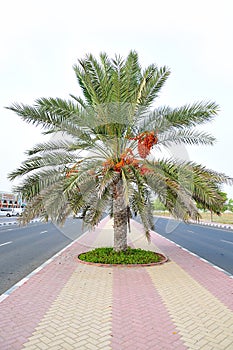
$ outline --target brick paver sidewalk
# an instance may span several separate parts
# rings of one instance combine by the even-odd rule
[[[84,235],[4,300],[0,304],[0,349],[55,350],[152,350],[195,349],[199,350],[222,349],[233,350],[233,279],[230,277],[153,232],[151,244],[147,244],[140,225],[132,220],[132,230],[129,236],[129,245],[154,250],[162,253],[169,257],[169,262],[159,266],[141,267],[102,267],[83,264],[76,260],[77,255],[91,247],[112,245],[112,222],[106,217],[97,229]]]

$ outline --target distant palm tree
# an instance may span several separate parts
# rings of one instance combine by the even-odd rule
[[[99,61],[90,54],[73,67],[83,94],[83,98],[71,95],[72,99],[67,101],[59,98],[42,98],[37,100],[33,106],[14,104],[9,108],[27,122],[44,128],[45,133],[55,136],[50,142],[39,144],[27,152],[29,157],[18,169],[9,175],[10,180],[23,176],[22,183],[16,189],[29,202],[22,218],[24,224],[37,216],[63,223],[67,216],[82,209],[85,222],[94,226],[100,221],[105,210],[110,213],[114,220],[114,247],[117,252],[127,248],[127,227],[132,213],[139,214],[148,238],[150,230],[153,226],[151,196],[153,192],[172,214],[185,220],[200,218],[195,202],[201,203],[210,208],[216,208],[221,200],[218,193],[220,184],[233,182],[227,176],[207,169],[200,165],[175,159],[157,159],[156,153],[151,151],[162,146],[171,148],[173,144],[196,145],[211,145],[214,141],[214,137],[193,128],[210,120],[217,114],[218,106],[213,102],[200,102],[173,109],[167,106],[152,108],[153,104],[170,73],[167,67],[158,68],[154,63],[143,70],[139,64],[137,52],[131,51],[125,60],[118,56],[110,60],[105,53],[100,54]]]

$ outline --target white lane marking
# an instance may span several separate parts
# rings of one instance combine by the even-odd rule
[[[40,234],[47,233],[48,231],[46,229],[45,231],[41,231]]]
[[[233,242],[225,240],[220,240],[220,241],[228,243],[233,244]]]
[[[8,229],[5,231],[12,231],[14,229]]]
[[[8,241],[10,242],[7,242],[0,244],[0,246],[4,246],[5,245],[13,243],[11,242],[13,241]]]

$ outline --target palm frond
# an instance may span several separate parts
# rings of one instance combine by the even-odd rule
[[[159,198],[166,207],[178,216],[178,213],[182,213],[182,220],[187,214],[191,217],[197,217],[197,210],[192,200],[206,204],[206,206],[216,206],[219,202],[219,185],[223,183],[233,183],[233,180],[225,175],[209,170],[204,167],[193,162],[175,161],[170,159],[168,160],[160,160],[156,162],[145,162],[148,169],[154,170],[145,175],[148,186],[159,195]],[[176,203],[178,210],[174,212],[174,203]],[[181,210],[182,205],[184,210],[183,214]]]
[[[213,136],[205,132],[197,131],[198,130],[180,129],[174,129],[176,130],[166,131],[159,133],[159,138],[158,145],[169,146],[173,144],[178,144],[197,145],[213,145],[216,140]]]
[[[119,100],[123,103],[134,103],[135,101],[135,97],[141,77],[141,71],[138,59],[138,55],[135,51],[131,51],[127,57],[124,64],[122,68],[121,81],[121,100]]]
[[[219,106],[214,102],[197,102],[195,103],[186,105],[173,109],[167,106],[164,106],[157,108],[146,116],[147,117],[143,116],[143,120],[140,121],[141,125],[140,124],[141,129],[148,130],[168,131],[171,128],[188,128],[203,124],[207,122],[212,120],[217,114],[219,110]]]
[[[77,161],[77,156],[69,152],[54,151],[47,154],[42,155],[44,156],[37,156],[31,157],[22,163],[20,167],[8,175],[9,179],[12,180],[20,176],[25,175],[37,169],[42,169],[45,167],[59,168],[61,170],[59,171],[64,171],[64,164],[68,164],[73,163]]]
[[[117,181],[119,177],[119,174],[110,169],[111,170],[106,171],[104,175],[103,175],[99,181],[98,188],[98,190],[97,194],[99,198],[101,198],[103,193],[104,192],[110,187],[114,184],[113,183]]]
[[[15,103],[11,106],[6,108],[13,111],[19,115],[23,120],[36,126],[41,126],[45,128],[55,127],[63,130],[69,125],[69,121],[72,120],[72,125],[75,119],[81,121],[85,116],[84,111],[76,106],[70,101],[66,101],[61,99],[47,98],[36,99],[36,103],[32,106],[21,104]]]
[[[146,189],[142,192],[143,191],[138,191],[138,187],[137,189],[135,189],[131,199],[131,204],[134,210],[135,214],[139,214],[142,223],[144,228],[145,235],[148,241],[150,241],[150,230],[155,228],[154,227],[152,209],[152,205],[149,199],[149,195]]]
[[[169,70],[166,66],[159,68],[155,65],[149,65],[143,73],[143,77],[140,85],[139,86],[137,96],[137,102],[139,102],[140,107],[144,108],[146,107],[147,108],[151,106],[152,102],[154,102],[155,98],[157,98],[159,93],[161,89],[164,85],[168,78],[170,74]]]
[[[109,95],[106,95],[106,86],[108,82],[107,78],[102,67],[93,56],[90,54],[83,59],[78,60],[79,66],[74,64],[73,68],[76,74],[79,84],[82,89],[84,95],[90,106],[94,106],[106,102],[106,97]],[[108,63],[107,58],[105,61],[105,65]]]
[[[63,136],[62,139],[57,140],[53,141],[53,140],[48,142],[40,143],[36,145],[31,149],[26,151],[26,155],[31,156],[39,153],[42,154],[53,152],[55,151],[60,152],[62,151],[71,152],[83,150],[88,150],[93,145],[92,141],[88,141],[78,140],[71,142],[73,141],[66,140]]]
[[[36,217],[40,218],[45,221],[48,221],[48,216],[45,211],[44,207],[43,198],[41,194],[37,194],[31,199],[32,200],[27,202],[27,205],[22,215],[22,216],[19,217],[19,221],[20,225],[26,225],[32,220]]]
[[[64,174],[58,169],[46,169],[39,171],[35,174],[30,174],[30,176],[25,177],[20,184],[14,187],[14,192],[16,193],[20,193],[26,200],[30,200],[34,197],[40,194],[40,192],[56,183],[65,181],[64,180]]]
[[[31,149],[26,151],[26,155],[30,156],[39,153],[62,150],[67,150],[70,148],[70,144],[68,141],[62,140],[58,140],[56,141],[52,141],[41,143],[39,143],[36,145]]]

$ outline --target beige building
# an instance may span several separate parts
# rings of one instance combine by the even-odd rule
[[[22,205],[23,204],[21,199],[20,199],[18,195],[8,192],[6,192],[0,191],[0,208],[4,208],[2,207],[9,208],[20,208]]]

